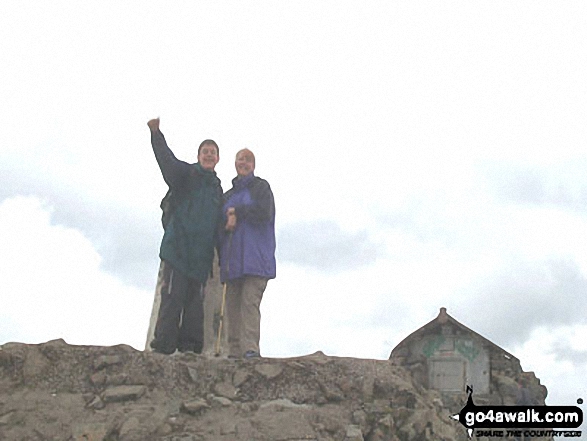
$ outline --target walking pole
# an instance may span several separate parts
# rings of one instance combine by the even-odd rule
[[[221,306],[219,322],[218,333],[215,348],[215,356],[219,356],[220,352],[220,348],[223,326],[225,305],[226,301],[227,282],[225,281],[223,284],[223,288]],[[232,237],[233,234],[231,230],[229,237],[228,254],[227,263],[226,274],[228,277],[228,272],[231,253]]]
[[[223,285],[222,299],[221,306],[218,333],[215,349],[215,356],[219,356],[220,352],[220,347],[222,332],[224,315],[224,311],[226,298],[226,294],[227,286],[226,281]]]

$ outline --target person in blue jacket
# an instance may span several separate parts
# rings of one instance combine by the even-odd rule
[[[254,153],[247,148],[237,152],[235,163],[237,175],[232,181],[233,187],[224,194],[224,204],[223,208],[225,225],[221,238],[220,271],[221,282],[227,283],[226,298],[226,309],[228,329],[229,357],[240,357],[251,358],[260,356],[259,342],[260,338],[260,304],[269,279],[276,277],[275,245],[275,207],[273,194],[268,182],[254,175],[255,159]]]
[[[154,351],[171,355],[174,351],[202,353],[204,335],[203,288],[212,269],[214,249],[218,239],[218,226],[222,220],[222,190],[220,181],[214,169],[219,160],[219,146],[212,140],[203,140],[198,149],[198,163],[189,164],[176,158],[168,146],[164,137],[159,128],[159,118],[148,121],[153,150],[164,179],[170,190],[162,201],[164,233],[160,249],[162,280],[160,289],[161,295],[161,302],[153,339],[149,344]]]

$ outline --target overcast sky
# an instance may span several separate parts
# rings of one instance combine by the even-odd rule
[[[453,317],[514,354],[548,386],[550,405],[575,405],[577,397],[587,398],[587,215],[587,2],[534,1],[388,2],[302,1],[288,2],[4,1],[0,5],[0,340],[38,343],[60,337],[73,344],[144,346],[156,280],[161,230],[159,202],[167,190],[151,150],[147,120],[160,116],[161,128],[177,157],[194,163],[198,143],[210,137],[220,144],[219,176],[226,191],[235,175],[233,157],[240,148],[249,147],[257,156],[256,174],[270,181],[277,209],[278,277],[269,283],[262,305],[262,353],[266,356],[294,356],[321,350],[329,355],[384,359],[404,337],[434,318],[443,305]]]

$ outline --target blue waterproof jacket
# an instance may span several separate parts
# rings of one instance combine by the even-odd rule
[[[238,177],[232,180],[233,187],[224,194],[224,202],[223,211],[226,223],[226,210],[230,207],[234,207],[237,219],[237,226],[232,234],[222,229],[220,261],[221,269],[220,273],[222,282],[237,279],[244,276],[258,276],[270,279],[276,278],[276,271],[275,250],[276,246],[275,235],[275,207],[273,194],[267,181],[256,176],[252,173],[244,177]]]

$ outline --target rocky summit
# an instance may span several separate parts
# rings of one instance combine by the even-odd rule
[[[450,417],[451,411],[444,406],[441,395],[412,382],[409,372],[389,361],[331,357],[320,352],[306,356],[291,358],[260,358],[248,360],[235,360],[187,353],[171,356],[139,351],[125,345],[106,347],[69,345],[61,339],[37,345],[10,343],[0,346],[0,440],[143,441],[147,440],[190,441],[269,440],[273,441],[324,440],[370,441],[381,440],[445,440],[466,439],[465,429]]]

